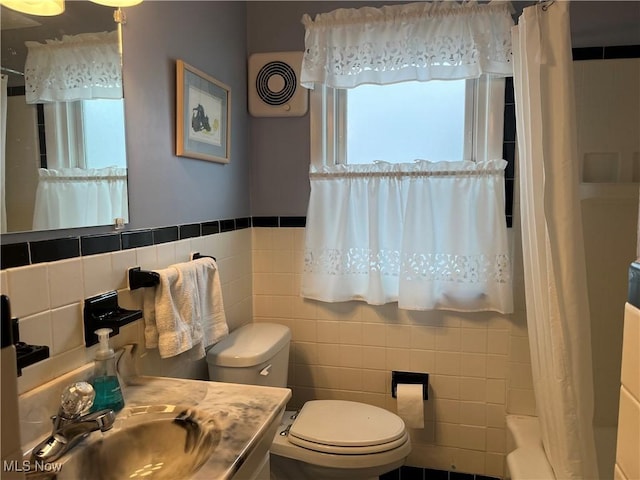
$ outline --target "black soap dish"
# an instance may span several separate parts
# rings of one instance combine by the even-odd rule
[[[84,303],[84,327],[85,345],[88,347],[98,343],[97,335],[93,332],[101,328],[110,328],[113,330],[110,335],[111,336],[118,334],[121,327],[130,323],[143,317],[143,310],[128,310],[123,308],[118,305],[118,298],[116,290],[105,293],[86,299]]]
[[[22,369],[40,361],[49,358],[49,346],[31,345],[24,342],[20,341],[19,328],[19,322],[17,318],[11,318],[10,303],[9,299],[6,295],[2,295],[0,299],[1,308],[1,344],[2,348],[14,345],[16,352],[17,375],[21,377]]]
[[[24,368],[40,361],[47,359],[50,355],[48,346],[34,345],[29,345],[24,342],[18,342],[15,344],[18,376],[20,376],[23,368]]]

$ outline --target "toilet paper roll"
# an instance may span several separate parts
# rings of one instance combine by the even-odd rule
[[[408,428],[424,428],[424,411],[423,388],[423,384],[397,384],[397,410],[398,414],[403,420]]]

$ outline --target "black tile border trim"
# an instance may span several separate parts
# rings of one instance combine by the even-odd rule
[[[220,232],[225,232],[232,231],[236,229],[236,223],[235,219],[225,219],[219,221],[220,228]]]
[[[179,228],[179,239],[184,239],[196,237],[201,236],[201,224],[195,223],[196,224],[180,225]]]
[[[29,246],[32,264],[56,261],[66,259],[80,257],[80,237],[68,237],[66,238],[61,238],[48,240],[29,242]]]
[[[262,216],[260,217],[252,217],[252,227],[279,227],[279,217],[275,216]]]
[[[608,59],[640,58],[640,45],[618,45],[616,46],[584,47],[582,48],[573,48],[572,51],[573,60],[576,61],[589,60]]]
[[[235,219],[235,228],[237,229],[241,229],[250,228],[252,223],[250,217],[242,217],[244,218],[239,218]]]
[[[121,233],[121,242],[123,250],[142,247],[149,246],[153,245],[153,235],[151,230],[144,230],[140,231],[130,231]]]
[[[105,234],[103,235],[82,236],[80,239],[81,245],[81,255],[84,256],[118,251],[122,249],[121,242],[121,236],[118,234]]]
[[[291,228],[304,227],[306,223],[306,216],[272,216],[268,217],[244,217],[148,229],[134,230],[124,232],[61,238],[48,240],[2,244],[0,252],[0,269],[14,268],[39,263],[56,261],[71,258],[98,254],[149,246],[185,239],[215,234],[254,227],[287,227]]]
[[[0,268],[4,269],[22,266],[30,264],[29,244],[25,242],[19,243],[1,245],[0,250]]]
[[[279,222],[279,226],[283,228],[304,228],[306,225],[306,217],[302,216],[298,217],[280,217]]]
[[[203,236],[220,233],[220,221],[212,221],[208,222],[202,223],[201,233]]]
[[[178,226],[170,226],[168,227],[164,227],[156,228],[152,229],[153,239],[154,244],[161,244],[179,240]]]

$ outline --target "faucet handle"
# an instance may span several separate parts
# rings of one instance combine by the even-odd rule
[[[92,386],[87,382],[82,381],[68,385],[63,391],[61,397],[61,403],[60,410],[61,414],[68,418],[72,418],[77,416],[92,406],[95,398],[95,392]]]

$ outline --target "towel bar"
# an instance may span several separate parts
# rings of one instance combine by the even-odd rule
[[[160,281],[160,277],[158,273],[153,271],[143,270],[139,267],[133,267],[128,269],[129,289],[133,290],[146,287],[154,287],[158,285]],[[198,252],[191,253],[191,260],[195,260],[201,258],[211,258],[215,261],[215,257],[202,255]]]
[[[191,260],[195,260],[201,258],[210,258],[214,260],[215,262],[216,258],[212,256],[202,255],[198,252],[195,252],[191,254]]]

